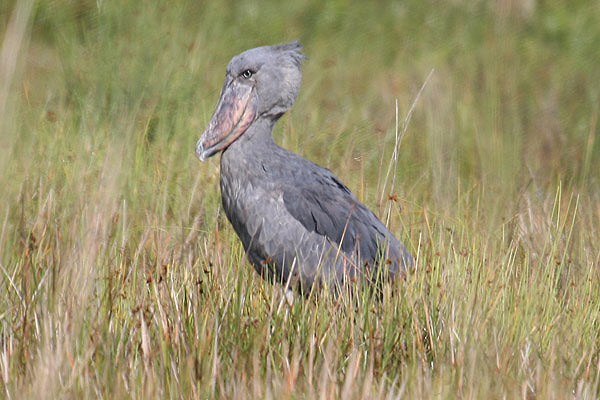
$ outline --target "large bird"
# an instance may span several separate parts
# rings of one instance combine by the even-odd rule
[[[227,66],[225,81],[216,109],[196,146],[196,155],[203,161],[221,151],[220,184],[223,208],[234,229],[241,240],[249,260],[262,277],[295,287],[302,293],[307,293],[314,286],[325,286],[334,291],[354,281],[381,282],[404,276],[414,260],[407,250],[372,212],[359,202],[353,194],[332,172],[277,145],[272,135],[275,123],[293,104],[298,94],[301,82],[300,68],[304,58],[298,41],[285,44],[253,48],[234,57]]]

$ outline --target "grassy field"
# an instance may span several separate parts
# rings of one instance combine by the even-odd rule
[[[364,2],[300,0],[282,5],[278,1],[212,2],[181,1],[5,0],[0,2],[0,350],[1,398],[455,398],[592,399],[600,397],[600,8],[598,1],[525,0]],[[301,39],[307,56],[302,89],[295,108],[282,118],[275,131],[276,142],[334,171],[389,226],[417,258],[416,268],[406,281],[386,290],[383,302],[374,302],[365,291],[352,301],[321,295],[287,306],[279,288],[261,281],[244,257],[243,249],[220,207],[218,158],[200,164],[193,149],[215,106],[229,58],[247,48]],[[395,161],[396,135],[404,132]]]

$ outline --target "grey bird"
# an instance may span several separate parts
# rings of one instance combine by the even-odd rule
[[[413,258],[407,250],[372,212],[357,200],[354,195],[331,171],[277,145],[272,135],[275,123],[295,102],[301,83],[300,68],[304,58],[300,44],[296,41],[284,44],[253,48],[234,57],[227,66],[225,81],[214,113],[196,145],[196,155],[203,161],[221,151],[220,182],[223,209],[240,239],[250,262],[262,277],[295,288],[306,295],[314,286],[319,289],[324,286],[335,292],[354,281],[383,282],[405,276],[407,270],[413,263]]]

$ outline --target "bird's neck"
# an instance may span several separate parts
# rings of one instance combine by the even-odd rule
[[[232,158],[240,159],[250,157],[256,158],[273,149],[273,146],[278,147],[273,138],[272,132],[277,119],[265,117],[259,117],[247,130],[224,151],[223,156],[227,158]]]

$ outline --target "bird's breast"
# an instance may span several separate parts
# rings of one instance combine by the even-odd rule
[[[222,203],[225,212],[234,229],[242,241],[246,250],[252,238],[260,231],[263,223],[264,213],[268,211],[269,193],[269,183],[262,169],[257,170],[249,166],[247,162],[238,159],[222,164],[220,180]]]

